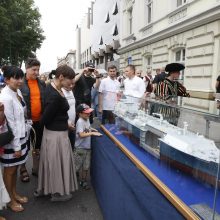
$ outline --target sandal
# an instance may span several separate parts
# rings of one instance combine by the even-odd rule
[[[14,198],[17,199],[15,200],[22,204],[24,204],[28,202],[28,198],[24,196],[18,196]]]
[[[21,170],[20,168],[20,178],[22,182],[29,182],[30,181],[30,177],[26,169]]]
[[[8,209],[9,208],[14,212],[20,212],[24,211],[24,209],[22,205],[18,203],[13,204],[9,203],[7,205]]]

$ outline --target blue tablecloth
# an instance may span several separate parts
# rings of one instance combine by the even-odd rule
[[[135,144],[127,137],[122,132],[118,130],[116,126],[106,124],[105,128],[118,140],[140,161],[173,192],[188,206],[205,204],[207,206],[211,209],[213,209],[214,201],[215,188],[198,180],[191,175],[188,175],[169,165],[169,163],[165,163],[159,160],[150,154],[142,148]],[[217,194],[216,207],[216,211],[220,214],[220,190],[219,188]]]
[[[96,193],[98,201],[102,210],[103,214],[105,220],[120,220],[124,219],[129,220],[142,220],[146,219],[153,220],[160,220],[171,219],[175,220],[184,219],[183,217],[175,208],[154,186],[136,167],[118,147],[107,137],[104,135],[101,137],[93,138],[92,143],[92,156],[91,173],[92,183]]]

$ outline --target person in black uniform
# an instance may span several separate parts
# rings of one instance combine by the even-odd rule
[[[84,103],[90,106],[91,106],[91,90],[93,86],[96,88],[98,88],[100,81],[101,76],[97,70],[95,68],[94,64],[90,62],[86,64],[86,68],[79,74],[75,77],[75,86],[73,90],[74,95],[76,102],[76,107],[80,104]],[[90,122],[91,124],[92,122],[92,115],[91,113]],[[76,122],[78,118],[77,116],[76,120]],[[94,72],[95,78],[93,75]]]

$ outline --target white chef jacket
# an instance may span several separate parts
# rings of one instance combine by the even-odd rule
[[[127,78],[124,80],[124,95],[139,98],[143,97],[144,94],[146,90],[146,87],[144,81],[139,77],[135,76],[131,79]]]

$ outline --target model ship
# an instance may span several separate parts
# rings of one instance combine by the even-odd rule
[[[217,183],[220,188],[220,178],[218,166],[219,166],[220,151],[216,146],[214,141],[206,138],[202,135],[194,133],[188,130],[188,123],[184,122],[183,128],[181,128],[171,124],[163,118],[162,114],[154,113],[150,115],[145,111],[138,109],[139,104],[130,102],[128,99],[124,99],[116,104],[114,113],[117,117],[116,124],[122,132],[138,145],[162,161],[167,163],[172,166],[204,182],[215,186],[217,181]]]

